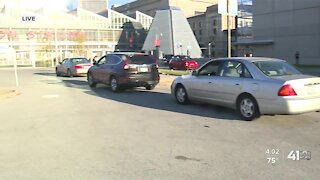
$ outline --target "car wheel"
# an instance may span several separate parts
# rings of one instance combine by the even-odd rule
[[[155,87],[155,85],[149,85],[145,86],[146,90],[153,90]]]
[[[244,95],[240,97],[239,98],[237,102],[237,110],[240,115],[244,120],[249,121],[254,120],[254,119],[259,117],[260,115],[259,108],[257,103],[255,99],[251,96],[248,95]]]
[[[69,77],[73,77],[73,76],[70,69],[68,69],[67,72],[67,76]]]
[[[110,86],[112,91],[114,92],[118,92],[120,89],[118,82],[118,81],[113,75],[110,80]]]
[[[96,87],[96,84],[98,83],[95,82],[93,77],[91,73],[88,73],[87,78],[88,83],[90,87]]]
[[[179,104],[188,104],[189,102],[188,95],[185,88],[181,85],[178,85],[175,90],[175,95],[176,99]]]
[[[59,76],[57,77],[61,76],[61,75],[57,68],[56,69],[56,76]]]

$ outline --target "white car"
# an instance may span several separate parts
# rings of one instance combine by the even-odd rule
[[[320,110],[320,77],[305,75],[283,60],[270,58],[254,57],[247,58],[243,57],[218,59],[208,62],[190,75],[178,77],[173,82],[171,86],[171,91],[178,103],[185,104],[191,101],[198,101],[232,108],[237,110],[244,120],[252,120],[259,117],[263,114],[296,114]]]

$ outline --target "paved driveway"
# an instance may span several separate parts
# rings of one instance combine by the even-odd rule
[[[234,111],[212,106],[195,104],[186,106],[177,105],[169,92],[168,82],[161,84],[153,91],[146,91],[142,89],[131,90],[115,94],[110,91],[108,87],[100,85],[96,88],[90,90],[85,81],[85,77],[68,78],[64,77],[55,77],[53,69],[19,69],[20,87],[15,89],[10,70],[0,70],[0,76],[5,78],[0,79],[1,89],[13,89],[19,91],[20,95],[13,97],[0,99],[0,179],[143,179],[319,179],[320,173],[320,140],[320,117],[318,112],[292,116],[265,116],[255,121],[249,122],[241,121]],[[311,160],[302,160],[296,161],[286,158],[291,150],[303,150],[310,151],[312,156]],[[265,154],[268,149],[279,149],[279,154]],[[274,157],[275,163],[268,163],[268,158]],[[162,81],[171,81],[167,77],[162,77]]]

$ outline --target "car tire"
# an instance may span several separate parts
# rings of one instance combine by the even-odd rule
[[[260,115],[260,114],[258,105],[256,101],[252,96],[248,95],[243,95],[239,97],[237,101],[237,110],[239,114],[242,118],[243,119],[247,121],[251,121],[261,116]]]
[[[95,82],[93,77],[91,73],[88,73],[87,77],[87,81],[89,85],[89,86],[93,88],[96,87],[97,83]]]
[[[113,75],[110,79],[110,87],[113,92],[118,92],[120,90],[120,86],[116,77],[114,76]]]
[[[57,68],[56,69],[56,75],[57,77],[61,76],[61,75]]]
[[[67,76],[69,77],[73,77],[72,73],[70,69],[68,69],[67,72]]]
[[[155,85],[149,85],[145,86],[146,90],[153,90],[155,87]]]
[[[179,104],[183,104],[184,105],[189,103],[189,100],[187,92],[183,85],[178,85],[175,89],[175,97],[177,101]]]

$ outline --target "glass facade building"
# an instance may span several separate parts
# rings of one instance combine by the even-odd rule
[[[84,9],[79,8],[69,12],[66,12],[42,8],[35,10],[28,10],[19,8],[4,4],[0,9],[0,45],[13,47],[16,51],[18,63],[20,65],[31,65],[35,66],[48,65],[54,65],[66,57],[77,56],[82,56],[90,58],[96,55],[99,56],[107,52],[112,52],[116,50],[121,50],[121,44],[129,44],[129,48],[136,51],[141,45],[129,36],[120,41],[125,29],[125,24],[131,23],[138,24],[140,29],[130,29],[135,33],[148,30],[152,22],[153,18],[140,12],[136,12],[136,18],[132,18],[112,10],[106,10],[106,17]],[[10,64],[10,62],[0,62],[0,66]],[[132,44],[137,44],[134,50]]]

